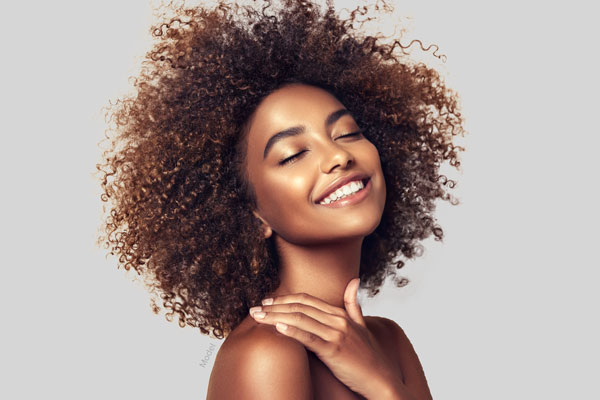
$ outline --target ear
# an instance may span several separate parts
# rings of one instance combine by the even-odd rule
[[[263,229],[265,238],[267,238],[271,237],[272,233],[272,230],[270,226],[266,220],[255,210],[254,209],[253,214],[262,222],[263,226]]]

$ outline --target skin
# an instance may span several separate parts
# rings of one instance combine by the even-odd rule
[[[373,232],[379,224],[385,203],[386,187],[376,147],[363,136],[339,137],[356,131],[360,128],[351,115],[345,115],[329,126],[325,126],[326,117],[335,111],[346,108],[335,97],[320,88],[294,83],[273,92],[262,101],[252,117],[247,139],[247,169],[250,182],[256,194],[257,208],[254,213],[262,220],[266,239],[273,236],[280,259],[280,286],[272,296],[305,292],[338,307],[343,307],[343,295],[348,282],[359,275],[361,247],[364,237]],[[369,196],[359,203],[339,208],[331,208],[313,203],[336,178],[361,171],[370,177],[372,187]],[[264,158],[264,150],[267,142],[275,133],[302,124],[307,128],[304,134],[279,140]],[[307,149],[290,164],[279,165],[279,161]]]
[[[219,352],[211,378],[208,398],[227,398],[241,395],[245,398],[285,398],[292,393],[300,399],[319,398],[317,391],[341,399],[396,399],[411,400],[431,398],[420,363],[402,330],[392,320],[364,316],[356,299],[362,240],[379,225],[385,203],[386,189],[377,148],[362,135],[340,137],[360,128],[350,114],[344,115],[329,125],[324,123],[332,113],[346,108],[333,96],[320,88],[292,83],[266,96],[251,118],[247,138],[247,171],[257,199],[255,214],[262,222],[265,237],[274,239],[280,258],[281,284],[262,305],[249,310],[252,318],[247,318],[230,335]],[[372,187],[363,201],[338,208],[325,207],[314,202],[335,179],[355,172],[366,173],[370,178]],[[266,144],[275,133],[297,125],[305,126],[305,133],[278,141],[264,157]],[[278,382],[271,390],[255,384],[266,380]],[[300,156],[285,165],[281,161],[301,152]],[[225,366],[234,364],[236,368],[225,375]],[[234,383],[243,393],[231,392]]]

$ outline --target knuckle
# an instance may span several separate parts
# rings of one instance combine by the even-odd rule
[[[349,327],[349,323],[347,318],[339,317],[337,318],[336,319],[336,328],[343,331],[347,331]]]
[[[303,314],[299,312],[294,312],[293,315],[294,320],[297,322],[303,321],[302,320],[303,318]]]
[[[335,356],[341,352],[341,346],[338,344],[332,343],[330,347],[329,352],[330,356]]]
[[[290,307],[291,311],[294,312],[299,312],[300,310],[300,305],[297,303],[292,303]]]
[[[344,332],[348,330],[349,326],[349,324],[348,320],[344,318],[344,319],[341,320],[340,325],[341,328]]]

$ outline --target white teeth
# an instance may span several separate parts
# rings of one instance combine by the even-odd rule
[[[356,192],[364,188],[364,184],[360,181],[353,181],[349,183],[338,189],[319,203],[322,204],[329,204],[333,202]]]

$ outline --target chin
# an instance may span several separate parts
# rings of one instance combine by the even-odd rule
[[[365,237],[373,233],[377,228],[380,224],[381,219],[381,215],[377,220],[370,225],[368,229],[367,229],[363,232],[362,236]]]
[[[321,245],[331,243],[337,243],[349,240],[363,239],[367,236],[374,232],[379,224],[372,224],[367,227],[341,227],[335,231],[327,230],[320,230],[313,235],[300,235],[296,232],[281,234],[274,232],[274,236],[277,236],[279,240],[292,244],[300,246],[306,246]]]
[[[335,240],[344,239],[348,239],[363,238],[371,234],[376,230],[380,223],[381,215],[375,219],[363,220],[351,225],[347,225],[341,226],[329,235],[330,238]]]

